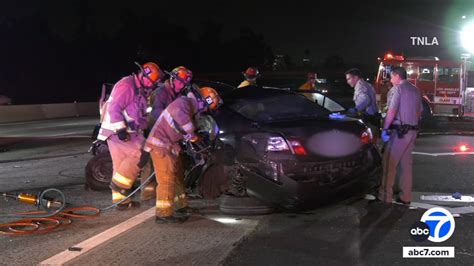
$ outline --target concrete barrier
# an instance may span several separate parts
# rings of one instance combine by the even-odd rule
[[[40,120],[56,118],[61,118],[81,116],[88,116],[99,115],[99,104],[96,102],[86,102],[82,103],[68,103],[50,104],[28,105],[10,105],[0,106],[0,123],[16,122]]]

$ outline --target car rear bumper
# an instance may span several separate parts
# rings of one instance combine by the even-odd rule
[[[368,188],[374,187],[379,184],[382,171],[381,160],[380,156],[375,147],[372,147],[359,154],[363,156],[363,167],[358,168],[350,172],[341,173],[335,176],[327,177],[327,175],[320,175],[314,178],[308,178],[312,173],[306,174],[306,177],[295,175],[293,173],[280,175],[276,180],[245,167],[241,168],[242,173],[247,177],[246,184],[248,192],[264,201],[282,206],[289,209],[297,208],[308,202],[333,196],[337,192],[353,185],[360,184]],[[305,167],[303,163],[296,166],[300,169]]]

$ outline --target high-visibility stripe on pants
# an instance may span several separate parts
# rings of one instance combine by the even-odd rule
[[[120,174],[121,173],[115,172],[112,178],[112,182],[121,187],[127,189],[131,188],[133,186],[134,180],[131,178],[129,178]]]
[[[172,201],[166,200],[156,200],[156,208],[159,209],[168,209],[172,207],[173,203]]]
[[[125,196],[120,193],[116,191],[112,190],[112,202],[115,203],[116,203],[124,199],[127,196]],[[132,200],[130,199],[126,200],[121,204],[126,204],[130,202]]]
[[[158,185],[156,193],[157,204],[156,211],[156,215],[160,217],[170,216],[174,214],[173,205],[179,209],[187,206],[186,197],[184,190],[184,183],[182,175],[182,169],[181,158],[172,154],[169,150],[161,148],[157,148],[152,150],[150,154],[153,162]]]
[[[112,135],[107,141],[112,159],[113,163],[113,172],[112,183],[118,187],[127,190],[131,189],[140,172],[140,169],[137,165],[140,158],[140,150],[145,140],[142,135],[136,134],[129,134],[130,138],[128,141],[124,142],[118,139],[117,135]],[[112,199],[117,202],[120,196],[116,195],[114,197],[114,193],[119,191],[112,191]]]

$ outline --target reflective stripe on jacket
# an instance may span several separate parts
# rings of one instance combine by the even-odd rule
[[[102,119],[101,128],[99,132],[98,139],[106,141],[111,135],[126,127],[128,132],[140,132],[146,129],[147,123],[146,113],[147,103],[146,98],[140,94],[136,86],[135,80],[135,76],[126,76],[116,83],[102,111]]]
[[[172,147],[176,150],[178,142],[184,139],[190,139],[195,136],[196,126],[195,128],[194,116],[197,112],[197,103],[195,99],[182,96],[174,101],[163,111],[153,127],[147,139],[145,146],[145,151],[151,151],[155,147],[163,147],[167,148]]]

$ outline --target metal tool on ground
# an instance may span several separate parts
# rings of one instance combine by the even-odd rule
[[[99,208],[91,206],[84,206],[71,208],[67,208],[66,198],[63,192],[54,188],[50,188],[36,195],[24,193],[1,193],[5,200],[12,199],[28,204],[34,205],[38,207],[39,211],[25,212],[10,214],[1,214],[0,217],[18,218],[22,218],[21,220],[0,224],[0,234],[17,236],[20,235],[27,235],[37,233],[44,233],[49,232],[63,226],[70,225],[74,219],[90,219],[99,216],[101,212],[109,210],[115,207],[122,202],[118,202],[104,208]],[[142,184],[126,197],[123,201],[126,200],[131,197],[149,182],[154,176],[153,172]],[[54,197],[53,193],[57,194],[60,197]]]
[[[36,233],[43,233],[50,232],[60,227],[70,225],[74,219],[91,219],[99,216],[101,212],[107,211],[114,208],[134,195],[149,183],[155,176],[154,172],[124,199],[109,206],[103,208],[99,208],[91,206],[85,206],[70,208],[65,207],[69,205],[64,194],[61,190],[54,188],[50,188],[43,191],[36,195],[24,193],[1,193],[5,200],[12,199],[24,203],[37,206],[38,211],[9,214],[0,214],[0,217],[15,218],[21,218],[21,220],[0,224],[0,234],[17,236],[20,235],[28,235]],[[209,165],[208,151],[215,147],[211,144],[207,147],[194,147],[189,142],[187,151],[195,160],[194,165],[188,173],[189,176],[196,168],[201,166],[205,168]],[[199,178],[194,177],[192,182],[197,182]]]

